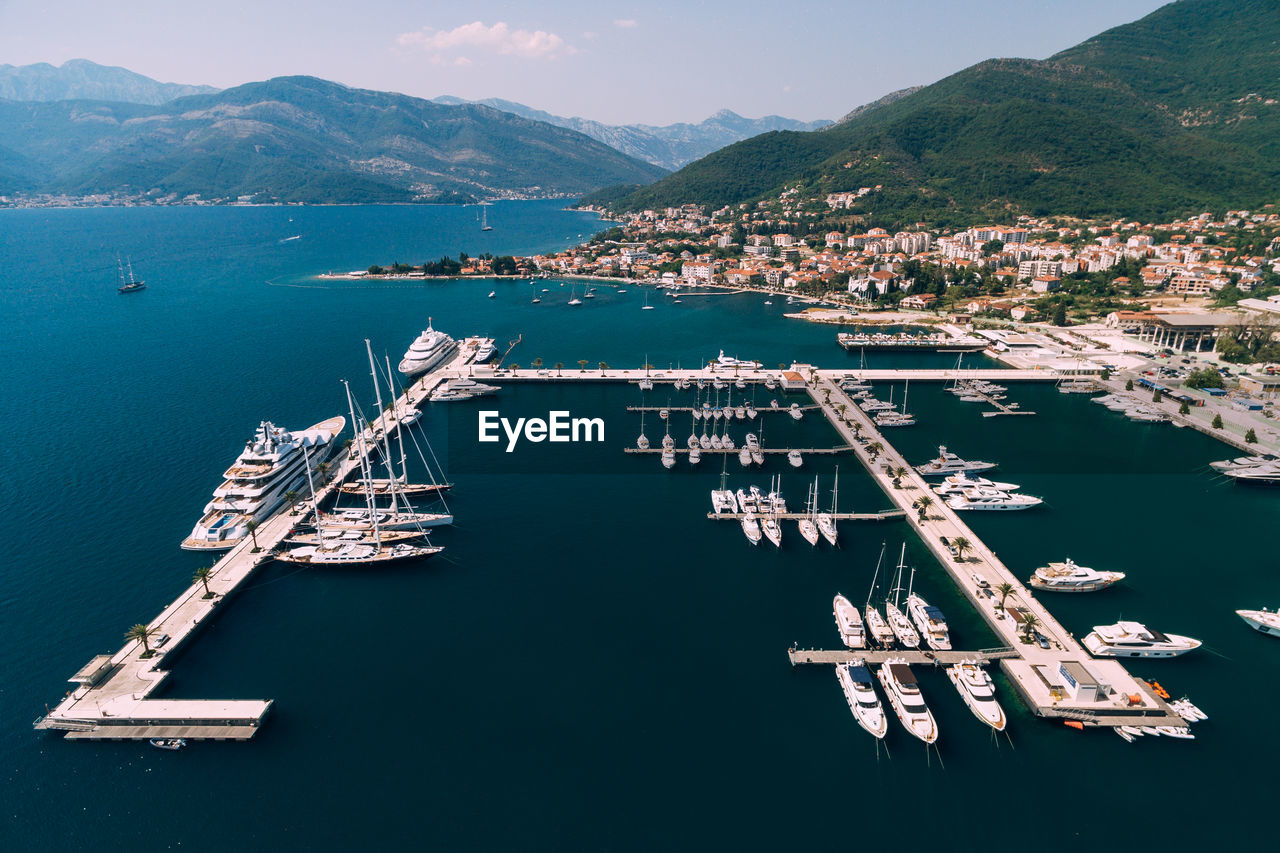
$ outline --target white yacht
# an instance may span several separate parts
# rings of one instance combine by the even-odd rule
[[[332,545],[309,545],[281,552],[274,555],[277,560],[309,565],[372,565],[412,559],[424,559],[442,551],[443,547],[426,544],[419,545],[402,542],[391,544],[374,544],[354,542],[340,542]]]
[[[956,688],[965,703],[977,718],[997,731],[1003,731],[1007,722],[1005,714],[995,697],[994,685],[988,673],[974,661],[965,661],[946,668],[946,674]]]
[[[366,509],[338,509],[331,513],[317,515],[317,525],[334,530],[372,530],[376,526],[382,530],[414,530],[432,527],[451,525],[454,520],[452,514],[411,511],[398,508],[385,508],[376,510],[376,516]]]
[[[713,366],[713,369],[735,369],[733,368],[754,370],[759,368],[762,365],[758,362],[750,360],[743,360],[727,356],[722,348]]]
[[[915,425],[916,421],[912,415],[895,411],[879,411],[872,418],[877,427],[903,427]]]
[[[458,347],[457,342],[448,335],[433,329],[429,318],[428,327],[415,339],[406,352],[399,366],[399,372],[411,377],[426,373],[446,363],[454,354]]]
[[[1271,464],[1280,461],[1280,457],[1268,454],[1234,458],[1229,460],[1211,462],[1210,466],[1216,470],[1222,472]]]
[[[837,665],[836,673],[850,709],[859,725],[865,730],[877,738],[882,739],[887,735],[887,718],[879,699],[875,692],[870,671],[861,660]]]
[[[691,465],[697,465],[701,459],[701,451],[700,446],[689,449],[688,460]]]
[[[496,346],[493,339],[484,339],[477,348],[474,360],[477,363],[484,363],[492,359],[496,352]]]
[[[936,723],[923,698],[910,667],[900,658],[883,663],[878,671],[878,677],[896,714],[910,733],[927,744],[936,743],[939,733]]]
[[[742,467],[749,467],[752,463],[752,451],[750,446],[745,445],[738,450],[738,459]]]
[[[941,495],[948,495],[961,494],[964,490],[972,488],[987,489],[1002,492],[1012,492],[1021,489],[1018,484],[994,481],[967,473],[948,475],[941,484],[936,484],[932,487],[934,492]]]
[[[929,604],[920,596],[912,592],[906,600],[907,611],[929,648],[941,651],[952,649],[947,623],[941,609]]]
[[[665,447],[662,452],[661,457],[661,462],[664,468],[669,469],[673,468],[676,463],[676,455],[674,449],[670,447]]]
[[[950,451],[944,446],[939,446],[939,456],[922,465],[916,466],[917,472],[924,476],[942,476],[989,470],[996,467],[996,463],[981,461],[966,461]]]
[[[1196,649],[1201,645],[1201,641],[1180,635],[1166,634],[1149,629],[1140,623],[1129,621],[1121,621],[1112,625],[1094,627],[1093,631],[1084,637],[1083,644],[1093,655],[1115,657],[1174,657]]]
[[[248,522],[260,523],[268,517],[284,502],[286,492],[300,490],[307,475],[307,458],[313,471],[330,456],[336,446],[335,438],[345,426],[345,417],[337,416],[298,432],[290,432],[264,420],[231,467],[224,474],[224,481],[213,493],[213,499],[204,508],[202,517],[180,546],[187,550],[228,550],[249,535]]]
[[[970,510],[1009,511],[1028,509],[1042,504],[1044,499],[1024,494],[1012,494],[989,489],[969,489],[960,494],[949,497],[946,502],[949,507],[958,511]]]
[[[830,545],[834,546],[837,544],[838,534],[836,523],[831,513],[824,513],[819,513],[815,516],[816,524],[818,531],[821,535]]]
[[[916,649],[920,646],[920,638],[908,619],[896,605],[891,602],[885,601],[885,612],[888,624],[900,645],[906,648]]]
[[[1078,565],[1068,557],[1065,562],[1054,562],[1037,569],[1028,581],[1033,588],[1049,591],[1072,592],[1089,592],[1107,588],[1126,577],[1122,572],[1100,571]]]
[[[798,403],[792,403],[788,411],[789,415],[793,420],[800,421],[803,416],[803,412]]]
[[[789,464],[794,468],[800,468],[803,464],[803,458],[801,452],[797,449],[793,449],[788,452],[787,457]]]
[[[754,513],[748,510],[744,513],[741,523],[744,533],[752,545],[758,545],[762,538],[762,534],[760,525]]]
[[[1248,625],[1261,633],[1273,636],[1280,636],[1280,612],[1267,611],[1265,608],[1261,610],[1237,610],[1236,612]]]
[[[833,613],[841,639],[846,647],[856,649],[865,647],[866,639],[862,617],[856,607],[845,597],[841,594],[837,594],[833,601]]]
[[[1264,464],[1238,468],[1221,471],[1223,474],[1238,482],[1247,484],[1273,486],[1280,485],[1280,461]]]

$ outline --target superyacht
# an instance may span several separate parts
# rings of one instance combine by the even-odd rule
[[[925,464],[916,466],[917,472],[924,476],[941,476],[961,474],[989,470],[997,467],[996,463],[981,461],[965,461],[944,446],[939,446],[939,456]]]
[[[837,594],[833,601],[833,613],[841,639],[846,647],[854,649],[863,648],[866,644],[865,632],[861,615],[855,606],[845,597],[841,594]]]
[[[1154,658],[1178,656],[1194,650],[1202,645],[1201,641],[1174,634],[1167,634],[1149,629],[1140,623],[1129,621],[1121,621],[1113,625],[1097,626],[1083,639],[1083,644],[1093,655],[1113,657],[1141,657]]]
[[[936,743],[939,733],[935,720],[924,701],[913,673],[905,661],[900,658],[883,663],[878,672],[879,679],[896,714],[910,733],[927,744]]]
[[[398,370],[407,376],[414,377],[428,372],[446,363],[454,354],[458,347],[457,341],[448,335],[433,329],[429,318],[428,327],[414,341],[407,350]]]
[[[1005,714],[995,697],[994,686],[990,675],[974,661],[965,661],[946,668],[946,674],[956,688],[965,703],[977,718],[997,731],[1003,731],[1007,722]]]
[[[1029,580],[1030,586],[1040,590],[1066,592],[1089,592],[1104,589],[1125,578],[1125,573],[1109,571],[1100,571],[1078,565],[1068,557],[1065,562],[1053,562],[1036,570]]]
[[[248,522],[260,523],[273,513],[286,498],[286,494],[298,490],[307,476],[307,454],[314,469],[331,455],[336,446],[335,437],[344,429],[345,417],[337,416],[299,432],[290,432],[264,420],[232,466],[224,474],[224,482],[213,492],[213,499],[203,508],[204,515],[180,546],[187,550],[224,550],[232,547],[249,535]]]

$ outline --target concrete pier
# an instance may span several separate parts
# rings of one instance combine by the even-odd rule
[[[807,386],[808,392],[843,438],[856,446],[856,456],[890,499],[905,513],[905,517],[975,609],[1017,656],[1002,658],[1000,664],[1026,704],[1039,716],[1072,719],[1088,725],[1182,726],[1186,723],[1143,681],[1132,676],[1118,660],[1093,658],[957,515],[943,502],[935,499],[923,518],[914,505],[918,497],[934,496],[927,483],[878,430],[871,418],[854,404],[827,375],[818,374]],[[1036,629],[1049,639],[1049,649],[1024,640],[1022,627],[1032,615]],[[998,595],[988,593],[1006,582],[1013,588],[1002,608]],[[961,557],[954,556],[949,546],[966,539],[970,546]],[[909,472],[895,484],[891,471],[901,468]],[[884,449],[874,455],[869,446],[878,443]]]
[[[35,730],[64,731],[69,740],[135,740],[155,738],[245,740],[254,736],[271,708],[271,700],[177,700],[148,698],[170,674],[162,667],[168,655],[194,636],[200,626],[272,557],[271,552],[305,516],[292,514],[287,507],[261,522],[252,535],[233,547],[216,563],[208,580],[209,598],[202,583],[193,583],[147,625],[153,629],[152,655],[145,657],[142,643],[132,640],[113,655],[98,655],[69,680],[76,685],[56,707],[33,723]],[[475,351],[474,339],[467,339],[452,362],[415,382],[369,428],[376,437],[396,428],[449,372],[462,370]],[[317,502],[325,500],[360,466],[360,458],[353,450],[330,457],[334,467],[327,483],[317,485]],[[155,647],[163,635],[168,639]]]

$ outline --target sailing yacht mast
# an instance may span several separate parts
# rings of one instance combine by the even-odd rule
[[[349,384],[346,380],[342,380],[345,388],[353,424],[356,429],[357,451],[360,458],[362,477],[365,483],[365,496],[376,543],[380,548],[380,532],[378,520],[378,513],[374,499],[371,472],[365,447],[364,437],[365,427],[361,426],[361,421],[356,419],[354,402],[350,390]]]
[[[876,586],[878,575],[886,549],[886,545],[882,542],[882,550],[877,562],[873,576],[873,580],[869,590],[866,602],[866,607],[870,607]]]

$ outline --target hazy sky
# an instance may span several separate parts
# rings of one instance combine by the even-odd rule
[[[18,65],[81,58],[124,67],[161,80],[226,87],[287,74],[314,75],[351,85],[422,96],[501,97],[553,112],[615,123],[697,121],[724,107],[751,118],[773,113],[801,119],[835,118],[892,90],[934,81],[985,58],[1010,56],[1043,58],[1110,27],[1136,19],[1163,5],[1162,0],[1001,0],[844,0],[840,2],[728,0],[629,2],[571,0],[519,3],[490,0],[389,0],[282,2],[271,0],[222,0],[198,5],[177,0],[0,0],[0,62]]]

